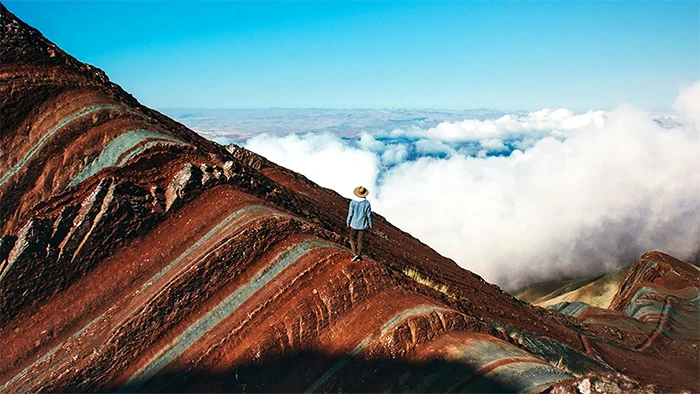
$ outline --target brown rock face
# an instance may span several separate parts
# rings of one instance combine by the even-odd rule
[[[2,40],[0,47],[0,147],[0,392],[172,391],[285,391],[378,391],[570,392],[578,387],[663,391],[698,390],[698,293],[700,278],[698,268],[658,252],[648,253],[626,274],[608,310],[570,302],[544,309],[523,303],[443,257],[377,215],[363,262],[351,262],[343,224],[348,200],[235,145],[229,151],[202,138],[179,123],[145,107],[109,80],[102,71],[76,61],[0,5]]]

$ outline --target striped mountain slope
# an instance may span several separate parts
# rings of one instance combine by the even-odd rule
[[[570,391],[583,379],[593,379],[610,387],[667,391],[698,390],[698,305],[699,273],[694,267],[657,252],[644,255],[621,283],[609,309],[567,303],[548,310],[518,300],[447,259],[377,215],[364,260],[352,263],[344,223],[348,200],[243,148],[218,146],[154,110],[144,107],[95,68],[78,62],[0,6],[0,123],[0,392],[319,392],[323,391],[500,392]]]

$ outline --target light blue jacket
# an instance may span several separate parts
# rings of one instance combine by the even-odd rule
[[[351,200],[348,213],[346,224],[356,230],[364,230],[372,227],[371,208],[369,201],[365,200],[359,201]]]

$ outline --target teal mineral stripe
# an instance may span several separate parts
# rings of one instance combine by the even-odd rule
[[[505,328],[510,333],[511,337],[515,334],[519,346],[525,349],[535,357],[545,360],[560,362],[575,374],[584,374],[593,369],[613,369],[602,360],[595,359],[587,353],[581,352],[560,341],[544,336],[540,336],[532,332],[522,329],[512,328]]]
[[[33,368],[33,367],[42,363],[54,354],[70,340],[78,338],[81,335],[91,327],[106,314],[104,313],[93,320],[80,330],[72,335],[69,339],[61,343],[53,348],[43,356],[38,359],[8,381],[4,385],[0,386],[0,392],[4,392],[5,389],[22,377]],[[46,372],[44,372],[25,383],[20,389],[14,390],[18,393],[46,374]]]
[[[186,144],[178,139],[162,133],[149,130],[139,129],[125,132],[115,138],[101,151],[100,155],[81,170],[81,172],[72,179],[68,186],[71,187],[76,185],[105,168],[114,166],[118,163],[120,156],[133,149],[140,143],[149,139],[157,139],[171,143]]]
[[[371,341],[372,337],[367,337],[356,345],[350,353],[344,356],[334,365],[309,388],[304,393],[313,393],[322,385],[332,376],[349,364],[352,360],[352,358],[361,352]]]
[[[268,207],[259,205],[251,205],[238,210],[231,214],[201,238],[194,244],[169,264],[143,284],[139,291],[142,291],[168,272],[172,268],[177,265],[193,251],[199,247],[211,237],[238,217],[246,213],[253,211],[259,211],[270,212],[276,215],[285,215],[281,212]],[[106,313],[103,313],[68,339],[55,347],[42,357],[30,365],[0,388],[1,392],[8,386],[26,374],[32,368],[40,364],[51,356],[69,341],[78,337],[98,321],[104,317]],[[47,371],[36,377],[31,381],[24,384],[23,388],[45,375]]]
[[[466,382],[464,386],[460,388],[459,392],[481,393],[482,392],[492,392],[494,387],[494,381],[500,389],[505,386],[518,392],[535,393],[543,392],[554,384],[561,381],[573,378],[574,376],[559,370],[555,367],[525,360],[514,360],[514,361],[497,367],[487,373],[482,375],[478,373],[473,377],[473,380]],[[487,364],[484,368],[490,367]]]
[[[151,147],[159,145],[178,145],[180,144],[175,142],[158,139],[158,140],[147,141],[142,145],[133,149],[124,155],[116,164],[117,167],[120,167],[127,163],[129,160],[135,157]]]
[[[573,317],[577,317],[586,310],[590,308],[590,305],[582,302],[563,302],[552,305],[545,307],[548,309],[552,309],[557,310],[562,313]]]
[[[435,312],[448,312],[449,310],[439,307],[431,305],[419,305],[419,306],[407,309],[395,315],[385,323],[382,327],[380,331],[380,335],[384,335],[390,330],[396,327],[400,323],[404,320],[408,318],[413,316],[424,315]]]
[[[131,377],[121,389],[120,392],[129,392],[137,389],[185,351],[212,329],[232,313],[254,294],[301,257],[315,248],[339,248],[335,245],[326,241],[313,239],[304,241],[288,248],[275,257],[275,261],[271,266],[259,270],[248,283],[241,286],[205,315],[189,327],[173,341],[164,348],[144,366]]]
[[[438,369],[420,377],[419,383],[412,392],[416,393],[433,392],[470,392],[472,384],[480,379],[479,374],[491,367],[502,368],[508,364],[521,363],[549,368],[544,361],[537,360],[525,352],[514,352],[512,348],[501,346],[497,343],[493,345],[491,341],[479,340],[458,350],[461,356]],[[495,387],[483,388],[485,392],[503,391],[502,382],[496,382]],[[500,366],[495,365],[505,359],[510,359],[510,361]],[[469,368],[460,368],[456,365],[461,365]],[[495,342],[501,341],[494,338]]]
[[[101,104],[86,107],[78,111],[63,119],[41,138],[25,155],[18,163],[0,178],[0,187],[6,183],[8,179],[20,170],[44,144],[45,142],[59,130],[71,122],[77,119],[91,114],[97,111],[115,109],[127,109],[121,105],[109,104]]]
[[[249,212],[255,211],[270,212],[271,214],[281,216],[286,214],[265,206],[259,205],[251,205],[238,210],[234,212],[220,222],[185,251],[174,260],[162,269],[150,279],[142,285],[141,290],[143,290],[159,279],[175,266],[177,265],[192,252],[198,248],[223,228],[230,224],[233,220],[242,215]]]
[[[304,393],[313,393],[331,377],[351,362],[353,357],[363,350],[376,337],[373,334],[368,336],[355,346],[351,352],[343,357],[310,387]],[[399,323],[408,318],[413,316],[426,314],[439,311],[448,311],[446,309],[431,305],[419,305],[419,306],[407,309],[393,316],[384,324],[380,330],[379,336],[386,334],[387,331],[396,327]]]
[[[657,335],[660,335],[666,333],[670,338],[675,339],[673,333],[666,327],[669,319],[668,312],[670,305],[670,299],[668,296],[665,301],[658,320],[656,325],[653,330],[649,335],[644,342],[635,348],[637,350],[644,350],[648,348],[653,342]]]
[[[700,300],[700,290],[693,288],[686,288],[680,291],[689,293],[684,296],[660,292],[659,290],[648,287],[641,287],[634,295],[632,299],[622,312],[623,313],[641,321],[644,315],[655,314],[659,314],[663,308],[663,303],[658,301],[658,297],[663,299],[670,297],[675,299],[682,303],[690,306],[696,311],[698,307],[698,300]],[[674,313],[674,317],[679,317]]]
[[[456,361],[472,366],[476,372],[468,376],[464,376],[443,392],[465,391],[470,392],[488,391],[488,387],[483,387],[479,385],[495,381],[506,386],[512,387],[521,392],[525,392],[546,383],[553,383],[557,381],[573,377],[573,376],[549,365],[545,365],[546,361],[536,358],[531,354],[508,343],[494,338],[494,341],[479,340],[460,349],[460,356]],[[481,371],[487,370],[493,365],[503,359],[511,359],[512,361],[495,367],[485,374]],[[485,375],[492,379],[484,379]]]
[[[534,359],[533,355],[517,347],[494,337],[493,341],[483,340],[475,340],[469,345],[455,351],[459,353],[458,361],[475,366],[484,366],[500,359],[509,358],[525,358]]]
[[[666,299],[675,297],[662,294],[645,286],[638,291],[633,299],[623,312],[645,324],[655,323],[660,316],[665,313],[669,313],[674,318],[680,318],[680,312],[674,309],[668,310]],[[661,302],[655,298],[660,297],[665,301]]]

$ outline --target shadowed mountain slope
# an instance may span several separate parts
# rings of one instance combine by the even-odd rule
[[[73,59],[0,5],[2,40],[0,47],[0,104],[1,118],[0,202],[0,392],[132,391],[378,391],[539,392],[553,388],[565,392],[582,379],[592,379],[625,388],[698,389],[697,315],[699,278],[696,268],[660,253],[645,254],[621,284],[612,309],[573,313],[570,306],[551,311],[521,302],[450,261],[377,215],[364,261],[351,263],[343,226],[348,200],[247,150],[233,146],[228,150],[197,135],[184,126],[138,103],[97,69]]]

